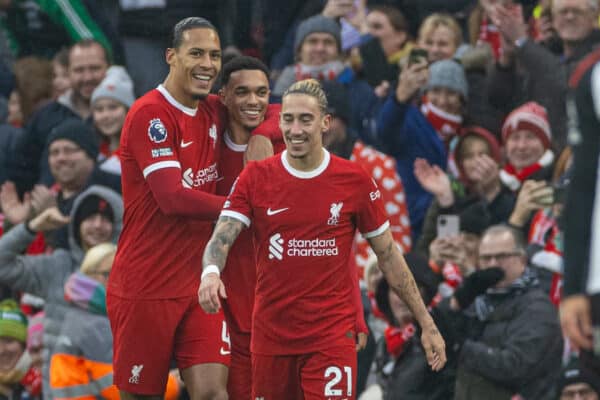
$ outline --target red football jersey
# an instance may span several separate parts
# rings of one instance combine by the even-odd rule
[[[222,106],[217,98],[212,96],[201,102],[197,109],[190,109],[177,102],[164,87],[160,86],[136,101],[127,115],[121,138],[122,187],[125,211],[123,228],[118,244],[118,250],[109,281],[109,293],[124,298],[139,298],[150,299],[173,298],[195,295],[199,285],[202,253],[212,231],[212,222],[163,215],[146,181],[146,177],[155,171],[164,168],[180,168],[183,187],[212,193],[216,193],[216,183],[220,178],[217,165],[223,123]]]
[[[256,264],[252,230],[246,229],[240,233],[228,255],[226,266],[221,277],[227,289],[228,298],[222,303],[230,329],[247,333],[251,331],[252,312],[254,301],[254,294],[256,282]],[[227,196],[230,192],[233,184],[244,167],[243,157],[247,146],[234,143],[226,132],[221,147],[219,166],[223,179],[217,183],[217,194]]]
[[[347,343],[348,338],[356,329],[356,307],[353,297],[355,274],[349,263],[350,251],[356,228],[368,238],[382,234],[389,226],[377,186],[364,170],[354,163],[331,155],[325,149],[323,163],[312,172],[298,171],[289,165],[285,152],[263,161],[249,163],[241,174],[220,215],[236,218],[254,228],[257,257],[257,286],[253,317],[252,352],[265,355],[303,354]]]

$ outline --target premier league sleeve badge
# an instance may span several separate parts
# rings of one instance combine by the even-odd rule
[[[162,121],[158,118],[154,118],[149,123],[148,134],[151,141],[155,143],[160,143],[164,142],[167,138],[167,131]]]

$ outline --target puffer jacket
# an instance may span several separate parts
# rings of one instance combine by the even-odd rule
[[[100,186],[90,186],[87,190],[80,194],[76,200],[70,215],[72,221],[69,225],[69,250],[58,249],[49,255],[25,256],[21,254],[35,238],[22,223],[16,226],[0,238],[0,284],[8,285],[17,290],[33,294],[44,299],[45,303],[43,367],[44,383],[44,398],[49,399],[48,381],[49,383],[49,361],[52,353],[66,313],[70,309],[64,298],[64,282],[72,273],[78,269],[84,255],[84,251],[76,240],[74,234],[76,228],[73,224],[74,216],[83,200],[87,197],[94,194],[99,196],[106,200],[112,207],[115,219],[112,241],[116,243],[122,228],[123,205],[121,197],[110,189]]]
[[[506,298],[496,305],[490,316],[482,323],[478,321],[468,330],[472,339],[467,339],[463,345],[459,359],[454,400],[487,399],[510,400],[516,392],[525,399],[546,400],[554,399],[554,385],[560,372],[563,341],[556,309],[542,290],[536,287]],[[476,330],[481,333],[475,335]]]

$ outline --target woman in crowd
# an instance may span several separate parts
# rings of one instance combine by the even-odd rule
[[[94,125],[101,137],[101,144],[100,151],[102,159],[100,167],[104,171],[120,175],[121,171],[119,152],[119,147],[121,132],[127,112],[135,100],[133,89],[133,84],[131,79],[123,67],[115,66],[109,68],[106,76],[102,82],[94,91],[91,98],[92,112]]]

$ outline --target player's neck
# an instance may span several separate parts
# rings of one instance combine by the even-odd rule
[[[229,135],[233,143],[240,145],[244,145],[248,144],[249,138],[250,138],[251,130],[243,126],[236,121],[230,119],[228,125],[228,129]]]
[[[176,84],[175,80],[169,74],[162,85],[172,97],[178,102],[184,106],[193,109],[197,108],[200,100],[186,94],[184,90],[180,86]]]
[[[300,171],[307,172],[313,171],[319,167],[323,161],[325,152],[322,147],[316,151],[307,154],[303,157],[297,158],[290,156],[289,152],[286,153],[286,158],[290,166],[295,169]]]

